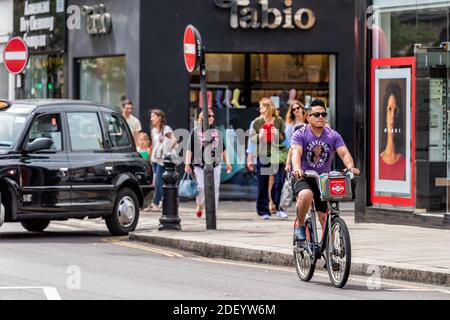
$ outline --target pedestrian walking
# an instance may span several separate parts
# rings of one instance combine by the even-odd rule
[[[286,115],[286,144],[290,147],[293,134],[295,133],[295,131],[302,128],[308,124],[305,107],[300,101],[294,100],[290,105],[288,111]],[[292,169],[292,152],[293,151],[289,150],[288,157],[286,163],[285,170],[289,173]]]
[[[133,111],[133,104],[131,100],[123,100],[121,104],[122,110],[122,114],[126,120],[127,123],[132,133],[134,140],[135,144],[139,143],[138,142],[139,134],[142,130],[141,122],[135,117],[132,115]]]
[[[177,142],[174,134],[170,126],[166,125],[166,118],[164,112],[158,109],[153,109],[150,114],[151,130],[151,139],[152,147],[151,160],[154,176],[154,183],[155,191],[153,200],[149,210],[154,211],[161,211],[161,203],[163,195],[163,181],[162,176],[164,172],[164,159],[165,155],[170,154]]]
[[[257,213],[264,219],[269,219],[271,214],[269,206],[269,177],[273,174],[275,181],[271,193],[272,199],[276,208],[276,215],[281,218],[287,218],[287,215],[280,206],[280,201],[284,178],[284,161],[279,156],[281,152],[281,143],[285,138],[285,124],[283,120],[279,115],[277,110],[271,99],[267,98],[263,98],[260,102],[260,111],[262,116],[255,120],[251,133],[251,141],[257,144],[257,167],[258,186],[257,205]],[[270,169],[271,173],[267,173]]]
[[[188,144],[188,150],[186,151],[185,166],[185,172],[189,174],[193,172],[197,181],[199,192],[196,198],[196,216],[202,218],[205,202],[204,168],[204,167],[208,157],[205,159],[205,148],[204,144],[205,138],[205,133],[202,128],[203,120],[203,112],[200,112],[198,119],[198,125],[191,134]],[[207,149],[207,156],[209,155],[214,168],[215,205],[217,211],[219,202],[219,195],[222,160],[224,160],[226,165],[226,172],[229,174],[232,170],[232,166],[227,153],[225,144],[221,134],[217,127],[214,126],[215,117],[214,112],[210,109],[208,112],[208,118],[209,130],[211,130],[211,135],[212,139],[211,143],[211,147]]]

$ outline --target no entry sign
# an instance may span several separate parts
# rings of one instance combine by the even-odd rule
[[[184,46],[184,57],[185,63],[187,70],[191,73],[197,69],[202,59],[203,49],[202,42],[200,34],[196,28],[192,25],[188,25],[185,31],[183,44]]]
[[[23,39],[19,37],[14,38],[10,39],[4,48],[3,57],[5,67],[8,72],[14,75],[20,74],[25,68],[27,64],[29,56],[27,46]]]

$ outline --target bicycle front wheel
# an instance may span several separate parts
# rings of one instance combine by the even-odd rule
[[[309,244],[313,241],[311,221],[309,217],[305,222],[306,239],[307,239],[306,243],[302,247],[297,243],[296,238],[294,232],[294,262],[297,274],[301,280],[306,282],[310,281],[314,274],[316,263],[315,257],[310,255],[306,248],[311,245]]]
[[[331,233],[330,235],[332,248],[327,248],[327,267],[330,279],[333,285],[338,288],[343,288],[347,283],[351,267],[351,245],[349,232],[345,221],[338,217],[337,217],[332,220]]]

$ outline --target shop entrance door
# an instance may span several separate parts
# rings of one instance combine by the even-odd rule
[[[416,143],[416,154],[417,160],[416,164],[417,178],[417,209],[430,213],[435,212],[449,214],[450,210],[450,129],[449,114],[450,110],[449,101],[450,96],[449,85],[450,63],[450,50],[447,42],[438,47],[424,47],[420,45],[415,46],[417,86]]]

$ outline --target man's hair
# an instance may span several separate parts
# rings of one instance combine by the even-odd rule
[[[318,106],[323,107],[325,110],[326,108],[326,106],[324,101],[320,99],[316,99],[311,102],[310,107],[311,108]]]
[[[122,108],[129,104],[129,105],[133,106],[133,104],[131,100],[126,99],[121,102],[121,106]]]

